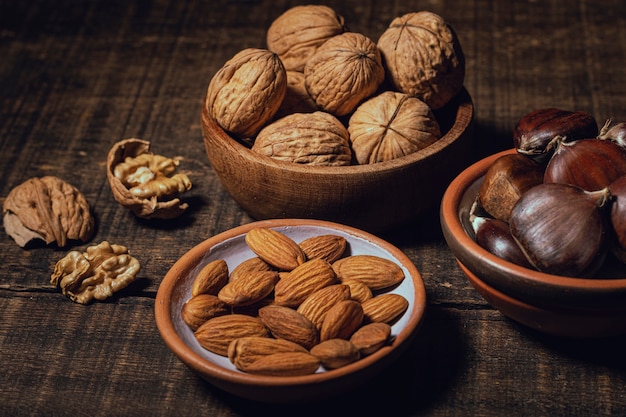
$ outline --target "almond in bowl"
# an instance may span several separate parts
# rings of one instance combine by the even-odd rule
[[[415,336],[424,313],[426,302],[425,288],[419,271],[404,253],[384,240],[355,228],[321,220],[280,219],[259,221],[237,227],[212,237],[193,248],[174,264],[164,278],[159,288],[155,305],[155,317],[160,334],[166,344],[179,359],[208,382],[225,391],[244,398],[271,403],[295,403],[331,397],[365,383],[397,358]],[[211,293],[197,294],[198,280],[217,282],[221,279],[207,277],[207,269],[223,275],[223,269],[214,266],[226,262],[229,278],[220,290],[212,287]],[[208,313],[204,317],[198,303],[193,303],[195,315],[191,319],[184,314],[190,301],[204,296]],[[356,280],[370,289],[371,296],[363,298]]]

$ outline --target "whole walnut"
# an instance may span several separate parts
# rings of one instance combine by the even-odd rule
[[[265,49],[248,48],[239,52],[228,61],[218,70],[209,83],[205,104],[209,114],[224,130],[241,139],[253,137],[275,114],[279,108],[286,93],[287,83],[286,71],[278,55]]]
[[[345,31],[344,19],[331,8],[324,5],[299,5],[289,9],[273,21],[266,34],[267,48],[279,56],[287,70],[302,71],[307,60],[326,40]]]
[[[336,116],[343,116],[352,112],[360,102],[375,93],[379,86],[384,81],[385,75],[381,55],[375,43],[362,33],[346,32],[327,40],[306,63],[304,70],[306,88],[313,99],[320,108]]]
[[[349,143],[348,132],[343,124],[334,116],[326,112],[318,111],[311,113],[296,113],[288,115],[269,124],[261,130],[255,140],[252,150],[275,159],[302,164],[314,165],[342,166],[351,164],[352,154]]]
[[[393,20],[380,37],[377,44],[382,54],[389,79],[397,90],[418,97],[434,110],[441,108],[451,100],[463,87],[465,72],[465,60],[461,46],[452,28],[437,14],[425,11],[406,14]]]
[[[439,125],[430,107],[419,99],[400,92],[386,91],[366,101],[357,108],[349,120],[348,129],[353,151],[358,164],[376,163],[390,160],[407,155],[425,148],[439,139],[441,135]]]

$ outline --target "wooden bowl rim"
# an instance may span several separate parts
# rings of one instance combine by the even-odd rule
[[[248,161],[281,170],[303,175],[354,176],[372,173],[383,173],[389,171],[396,171],[418,163],[434,156],[464,135],[471,125],[474,115],[474,107],[469,91],[464,87],[442,111],[448,108],[455,110],[454,122],[448,131],[438,140],[422,150],[392,160],[371,164],[340,166],[320,166],[299,164],[275,159],[265,155],[259,154],[232,137],[225,131],[209,116],[207,108],[203,99],[201,118],[205,135],[209,133],[217,136],[214,141],[217,145],[229,148],[229,151],[235,152],[243,156]],[[207,142],[206,136],[203,141]]]

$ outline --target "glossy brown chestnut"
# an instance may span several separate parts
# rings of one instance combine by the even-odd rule
[[[504,155],[495,160],[486,173],[478,192],[478,197],[482,208],[494,218],[508,222],[512,208],[523,193],[533,186],[543,182],[544,172],[544,167],[527,156],[518,153]]]
[[[547,145],[557,136],[563,137],[563,141],[571,141],[588,138],[595,138],[598,134],[598,128],[597,123],[593,116],[588,113],[580,111],[571,111],[554,108],[544,108],[535,110],[525,115],[519,120],[514,129],[513,136],[514,146],[518,152],[531,157],[539,162],[544,163],[550,158],[553,150]]]
[[[475,239],[478,244],[486,250],[502,259],[521,266],[534,269],[527,259],[517,242],[513,237],[510,231],[508,223],[498,219],[481,216],[471,216],[470,218],[475,235]]]
[[[626,176],[622,176],[612,183],[609,187],[612,197],[610,209],[610,223],[612,231],[611,238],[611,252],[621,261],[626,263]]]
[[[614,142],[606,140],[592,139],[586,139],[569,142],[563,142],[557,138],[554,153],[546,167],[544,177],[544,183],[564,183],[578,186],[588,191],[595,191],[607,187],[618,178],[626,174],[626,150]]]
[[[615,124],[611,126],[611,120],[607,120],[605,124],[600,130],[598,137],[598,139],[607,140],[613,141],[622,147],[626,149],[626,122],[622,122]]]
[[[590,193],[577,186],[567,184],[551,183],[537,185],[526,192],[514,206],[509,223],[511,232],[529,260],[538,270],[556,275],[578,277],[589,276],[598,270],[604,261],[607,253],[607,239],[608,225],[605,206],[610,199],[610,193],[608,188]]]

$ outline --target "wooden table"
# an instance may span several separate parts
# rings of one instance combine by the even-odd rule
[[[404,250],[423,274],[429,301],[424,324],[406,355],[370,383],[335,400],[302,407],[255,404],[220,392],[187,369],[167,348],[158,334],[153,315],[155,295],[165,273],[184,252],[212,235],[254,220],[239,208],[221,186],[205,156],[200,129],[200,105],[211,76],[235,53],[244,47],[265,47],[264,34],[272,20],[297,1],[244,0],[59,1],[0,2],[0,201],[14,187],[32,176],[55,175],[78,187],[90,201],[98,227],[91,244],[105,240],[127,246],[142,264],[139,280],[114,298],[86,306],[71,302],[49,283],[53,265],[69,250],[37,245],[23,250],[4,232],[0,238],[3,263],[0,278],[0,414],[4,416],[131,416],[351,415],[358,416],[585,416],[626,415],[626,339],[596,340],[565,340],[538,334],[504,317],[481,298],[462,275],[442,237],[436,212],[419,219],[402,232],[382,236]],[[376,39],[394,17],[410,11],[431,10],[443,16],[457,30],[468,62],[465,84],[476,104],[476,158],[511,146],[511,131],[520,116],[541,106],[590,111],[598,120],[626,120],[626,3],[620,0],[498,2],[493,0],[469,0],[388,2],[347,0],[327,2],[346,18],[350,28]],[[143,222],[115,202],[105,176],[105,156],[114,142],[131,136],[151,140],[154,153],[182,157],[181,168],[188,173],[195,187],[186,195],[191,207],[184,217],[168,222]]]

